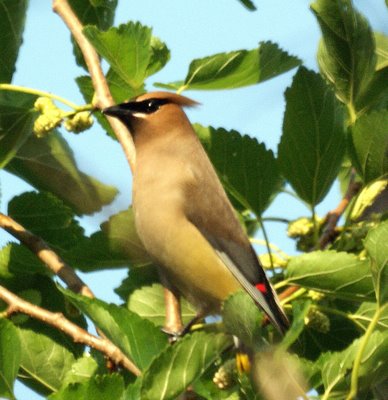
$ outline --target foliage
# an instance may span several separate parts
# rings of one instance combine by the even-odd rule
[[[222,321],[196,326],[196,330],[172,345],[160,330],[165,312],[162,289],[156,270],[137,236],[131,209],[112,216],[94,234],[86,235],[77,218],[99,210],[116,196],[117,190],[82,172],[60,127],[61,122],[76,133],[92,124],[90,117],[81,128],[76,116],[94,107],[73,105],[70,113],[50,106],[56,117],[35,134],[33,127],[43,109],[33,105],[42,93],[10,85],[28,13],[25,0],[0,0],[0,44],[0,166],[30,184],[36,190],[13,198],[8,205],[8,215],[41,238],[76,270],[93,271],[110,268],[128,268],[128,276],[116,290],[125,303],[119,306],[76,294],[55,284],[52,275],[38,259],[20,244],[10,243],[0,250],[0,285],[33,304],[63,315],[84,329],[87,317],[141,369],[142,375],[136,378],[120,368],[113,374],[99,353],[72,342],[63,332],[25,315],[7,313],[5,303],[1,303],[0,328],[0,397],[14,399],[13,384],[18,378],[35,391],[54,400],[79,399],[173,399],[188,389],[205,399],[260,399],[270,395],[260,380],[272,382],[278,396],[314,389],[320,399],[383,399],[388,382],[388,224],[386,211],[388,160],[388,38],[380,33],[374,33],[366,18],[357,11],[350,0],[315,0],[310,7],[322,32],[317,55],[320,73],[307,69],[297,57],[290,55],[275,43],[263,42],[253,49],[225,52],[193,60],[184,79],[156,85],[173,90],[220,90],[255,85],[298,67],[285,94],[286,105],[282,132],[277,155],[253,138],[236,131],[195,125],[195,129],[240,217],[251,235],[262,223],[263,213],[288,184],[297,198],[311,209],[311,214],[289,224],[289,233],[304,253],[275,264],[275,288],[297,288],[282,301],[293,324],[284,338],[280,339],[244,293],[233,294],[223,304]],[[120,102],[145,91],[148,78],[168,64],[170,54],[168,46],[152,34],[152,29],[131,21],[117,27],[112,26],[117,1],[71,0],[71,4],[84,26],[84,35],[109,66],[106,78],[115,101]],[[357,184],[362,188],[346,211],[344,223],[333,230],[327,243],[320,245],[328,220],[317,218],[316,207],[325,197],[337,178],[343,186]],[[232,334],[256,352],[251,378],[236,370],[233,360],[235,355]],[[90,75],[75,78],[79,88],[87,103],[93,102],[94,91]],[[190,304],[182,302],[183,319],[188,322],[195,314]],[[74,45],[75,62],[88,70],[79,48]],[[113,136],[105,117],[96,111],[97,121]],[[301,376],[297,387],[286,379],[287,375]],[[238,0],[250,11],[256,10],[251,0]],[[268,364],[281,376],[270,376]]]

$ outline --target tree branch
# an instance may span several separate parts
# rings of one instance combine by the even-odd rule
[[[0,213],[0,227],[2,228],[17,239],[33,252],[43,263],[67,285],[69,289],[76,293],[81,294],[90,298],[94,298],[94,294],[90,289],[78,276],[72,268],[53,251],[43,239],[27,230],[21,225],[8,216]]]
[[[78,293],[90,298],[94,298],[95,296],[91,290],[79,277],[75,272],[58,254],[53,251],[43,239],[29,231],[10,217],[0,213],[0,227],[16,238],[28,248],[56,275],[67,285],[69,289],[76,293]],[[115,348],[115,357],[121,359],[126,359],[125,355],[121,351],[121,350],[112,343],[105,336],[97,326],[96,329],[97,331],[104,340],[109,343],[111,348]],[[129,360],[124,363],[133,365],[133,363]],[[10,305],[12,310],[13,305]],[[115,359],[111,359],[115,362]],[[129,370],[133,372],[130,368]]]
[[[67,26],[81,50],[90,74],[95,92],[95,99],[94,104],[97,108],[102,109],[113,105],[114,103],[107,83],[101,67],[98,55],[83,33],[83,26],[75,14],[66,0],[53,0],[53,9],[61,18]],[[136,155],[133,141],[129,131],[118,119],[111,117],[107,117],[108,120],[124,152],[132,171],[134,167]]]
[[[336,234],[335,229],[340,218],[345,211],[347,207],[352,199],[359,191],[361,187],[360,183],[354,181],[354,174],[353,172],[349,182],[348,188],[344,196],[336,208],[328,213],[325,218],[325,228],[319,240],[318,247],[319,249],[323,249],[335,238]]]
[[[118,365],[120,365],[137,376],[141,375],[140,370],[122,353],[120,349],[107,339],[92,335],[67,319],[60,313],[54,313],[37,306],[26,301],[9,291],[4,287],[0,285],[0,299],[9,305],[7,313],[9,315],[19,312],[41,321],[58,329],[71,337],[76,343],[82,343],[95,349],[101,352]]]

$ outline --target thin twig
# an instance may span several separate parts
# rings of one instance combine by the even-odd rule
[[[53,9],[62,19],[69,29],[75,40],[80,48],[89,71],[92,82],[95,92],[95,99],[94,104],[98,109],[103,109],[114,104],[108,85],[101,67],[98,55],[83,33],[83,26],[75,14],[66,0],[53,0]],[[135,150],[132,138],[127,128],[118,119],[111,117],[107,118],[124,152],[132,171],[135,164]]]
[[[43,263],[67,285],[69,289],[76,293],[81,294],[90,298],[94,298],[94,294],[90,289],[78,276],[75,272],[58,254],[53,251],[43,239],[27,230],[21,225],[8,216],[0,213],[0,227],[2,228],[21,242],[35,254]]]
[[[58,329],[71,337],[75,343],[82,343],[95,349],[101,352],[118,365],[120,365],[137,376],[141,374],[140,370],[111,342],[104,338],[92,335],[67,319],[60,313],[54,313],[28,302],[19,297],[2,286],[0,286],[0,299],[9,305],[7,312],[8,315],[19,312],[41,321]]]
[[[359,191],[362,185],[354,180],[354,174],[352,174],[346,193],[336,208],[328,213],[325,218],[325,228],[319,240],[318,245],[319,249],[323,249],[335,238],[336,234],[336,227],[339,220],[353,198]]]

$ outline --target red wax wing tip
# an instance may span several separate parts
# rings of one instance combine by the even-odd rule
[[[267,293],[267,288],[265,284],[263,283],[259,283],[254,286],[262,293],[265,294]]]

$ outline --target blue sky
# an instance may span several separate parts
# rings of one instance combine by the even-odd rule
[[[255,48],[260,41],[271,40],[290,53],[301,58],[308,68],[317,69],[315,55],[320,35],[317,23],[309,8],[310,1],[256,0],[257,12],[249,12],[235,0],[189,0],[139,1],[128,0],[120,2],[117,12],[116,24],[132,20],[153,27],[153,33],[168,45],[171,51],[171,60],[163,70],[148,80],[147,89],[153,90],[153,82],[168,82],[184,78],[191,60],[224,51]],[[55,93],[79,104],[84,103],[73,79],[84,73],[74,63],[67,29],[58,16],[52,13],[50,1],[31,0],[27,18],[24,42],[20,52],[14,83]],[[192,91],[183,93],[199,102],[203,105],[189,112],[190,121],[238,131],[255,137],[275,152],[280,137],[284,107],[283,92],[290,83],[295,70],[258,85],[231,91]],[[97,124],[86,133],[76,136],[70,134],[66,135],[75,153],[78,164],[85,171],[105,182],[117,186],[121,192],[114,203],[95,216],[84,218],[81,222],[89,233],[94,232],[108,216],[128,207],[131,201],[131,173],[118,145],[106,136]],[[118,301],[118,297],[112,291],[126,274],[124,270],[82,275],[97,295],[107,301]],[[386,25],[387,10],[383,0],[355,1],[356,6],[368,18],[375,30],[382,31]],[[308,214],[308,209],[288,196],[280,196],[265,215],[284,216],[291,219]],[[1,210],[6,213],[6,204],[14,195],[30,189],[16,178],[1,170]],[[268,224],[270,240],[291,255],[295,252],[293,243],[286,237],[284,225]],[[338,189],[335,185],[328,198],[318,207],[318,213],[323,215],[339,201]],[[17,385],[17,398],[34,400],[40,397],[25,390],[22,385]],[[0,231],[0,244],[10,239]]]

